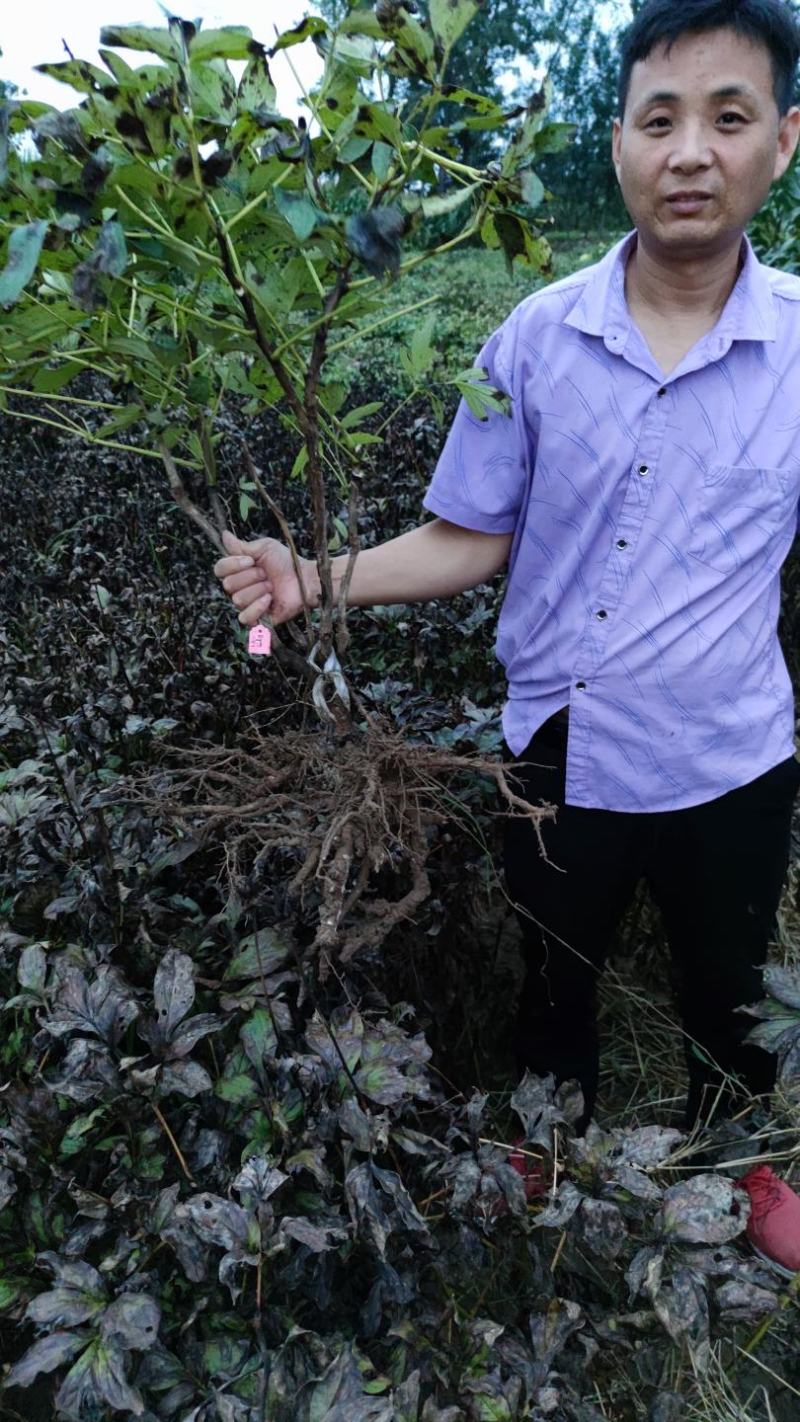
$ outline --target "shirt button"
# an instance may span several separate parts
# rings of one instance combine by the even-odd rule
[[[598,620],[605,620],[608,615],[607,610],[601,609],[596,612],[596,616]]]
[[[623,538],[617,539],[616,545],[618,549],[625,549],[628,545],[628,541]]]
[[[643,464],[638,467],[638,472],[640,476],[646,476],[649,472],[649,466]]]
[[[582,690],[586,689],[586,681],[577,681],[575,685],[577,690]]]
[[[658,390],[657,394],[659,398],[663,397],[666,393],[666,387],[662,387]]]

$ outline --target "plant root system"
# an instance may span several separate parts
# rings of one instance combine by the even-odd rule
[[[158,810],[188,823],[204,837],[216,833],[224,837],[229,860],[237,873],[259,868],[274,851],[289,851],[300,859],[290,887],[303,897],[315,891],[319,913],[313,948],[346,962],[363,949],[376,948],[399,922],[411,919],[430,891],[427,863],[435,842],[435,827],[460,817],[456,785],[478,777],[495,782],[503,812],[532,819],[544,857],[541,822],[556,815],[552,805],[531,806],[514,792],[513,781],[500,761],[455,754],[435,746],[411,743],[392,727],[373,719],[341,741],[314,730],[255,735],[246,747],[191,746],[180,755],[183,767],[171,770],[166,802],[160,787]],[[386,869],[403,886],[399,898],[380,897],[380,874]]]

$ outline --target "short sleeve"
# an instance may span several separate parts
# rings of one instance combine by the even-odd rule
[[[462,398],[423,501],[427,510],[457,525],[482,532],[505,533],[514,531],[529,483],[530,449],[521,402],[514,377],[514,353],[516,322],[513,315],[490,337],[476,358],[475,365],[486,370],[489,383],[511,398],[510,414],[490,411],[484,421],[473,414]]]

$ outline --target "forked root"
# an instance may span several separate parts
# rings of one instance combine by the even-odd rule
[[[431,891],[427,867],[430,827],[458,819],[452,782],[475,776],[495,781],[503,813],[531,820],[542,856],[547,859],[540,826],[556,814],[553,805],[531,806],[511,789],[506,768],[498,761],[459,755],[431,745],[412,744],[392,727],[375,720],[337,743],[318,732],[257,733],[245,749],[199,746],[180,753],[181,766],[170,772],[172,795],[168,804],[160,792],[158,809],[191,824],[205,836],[222,831],[230,860],[240,866],[251,864],[273,849],[292,850],[299,861],[291,888],[303,898],[314,884],[318,898],[318,926],[314,942],[322,965],[332,957],[346,962],[361,950],[378,946],[398,923],[412,918]],[[375,874],[391,868],[403,890],[396,899],[368,896]]]

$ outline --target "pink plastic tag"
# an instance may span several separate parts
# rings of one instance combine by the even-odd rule
[[[253,655],[269,655],[271,652],[271,634],[270,629],[258,623],[250,629],[248,644],[248,652]]]

